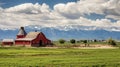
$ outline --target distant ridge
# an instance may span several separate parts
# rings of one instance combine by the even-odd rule
[[[36,26],[26,26],[25,28],[26,32],[35,31],[35,30],[40,31],[42,31],[49,39],[53,40],[62,39],[60,38],[67,39],[73,39],[71,38],[78,39],[106,39],[110,37],[112,37],[114,39],[120,40],[120,31],[110,31],[101,29],[89,30],[73,28],[69,28],[67,29],[66,27],[66,30],[62,30],[62,27],[61,29],[52,27],[48,27]],[[0,39],[9,38],[14,38],[15,39],[18,32],[18,29],[10,30],[4,30],[0,29]]]

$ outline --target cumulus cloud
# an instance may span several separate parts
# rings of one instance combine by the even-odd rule
[[[78,1],[76,4],[76,2],[72,2],[65,4],[58,4],[54,6],[54,10],[57,12],[59,12],[59,13],[67,18],[72,18],[73,16],[74,20],[76,17],[76,19],[80,17],[81,15],[85,15],[85,14],[89,15],[93,13],[97,14],[106,15],[106,18],[112,18],[116,20],[118,20],[120,16],[120,11],[119,13],[120,9],[120,6],[119,8],[120,2],[120,0],[82,0]]]
[[[106,18],[112,18],[118,20],[120,20],[120,11],[119,13],[120,9],[120,6],[119,8],[120,2],[120,0],[111,0],[105,3],[106,7],[107,5],[106,10]]]
[[[119,4],[120,6],[120,1],[118,0],[81,0],[77,2],[70,2],[66,4],[60,3],[61,4],[57,4],[52,8],[54,9],[50,9],[50,8],[47,4],[43,4],[41,5],[37,3],[35,4],[30,3],[26,3],[14,6],[15,7],[5,8],[0,8],[0,28],[3,29],[10,29],[19,28],[21,26],[38,25],[40,25],[46,27],[52,27],[59,28],[59,30],[62,26],[64,31],[64,29],[82,29],[89,30],[102,29],[112,31],[120,31],[120,21],[119,16],[120,18],[120,12],[119,14],[120,9]],[[101,19],[97,19],[95,20],[88,18],[85,17],[86,14],[89,15],[93,13],[103,15],[105,15],[105,18]],[[113,23],[113,22],[108,19],[109,18],[111,18],[117,20],[117,21]]]
[[[88,14],[88,15],[92,13],[100,14],[104,14],[104,9],[105,11],[104,3],[108,0],[82,0],[78,1],[76,4],[76,2],[72,2],[65,4],[58,4],[54,6],[54,10],[57,12],[58,12],[62,15],[67,17],[68,18],[72,18],[72,16],[75,20],[75,18],[79,18],[81,15]]]
[[[49,13],[50,11],[49,6],[44,3],[45,4],[39,5],[38,3],[34,4],[30,3],[26,3],[24,4],[23,4],[16,6],[5,9],[5,12],[14,13],[21,13],[32,14],[36,14],[45,13]]]

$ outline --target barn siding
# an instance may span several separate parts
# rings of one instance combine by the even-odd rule
[[[17,35],[17,39],[21,38],[25,38],[25,35]]]
[[[18,45],[31,45],[31,42],[29,41],[15,41],[15,44]]]

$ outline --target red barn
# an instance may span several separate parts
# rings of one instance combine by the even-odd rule
[[[18,37],[18,36],[17,34],[17,39],[15,40],[15,44],[18,45],[31,46],[39,47],[40,46],[45,46],[52,43],[51,42],[51,41],[45,37],[45,35],[41,32],[29,32],[26,36],[25,33],[26,32],[21,31],[21,32],[19,31],[20,36],[22,32],[22,36],[23,35],[26,37]],[[23,30],[24,30],[24,29],[23,28]]]

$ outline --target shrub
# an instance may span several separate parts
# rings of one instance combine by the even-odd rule
[[[71,39],[70,42],[70,43],[75,44],[76,42],[76,40],[75,39]]]
[[[80,43],[80,41],[77,41],[77,43]]]
[[[87,40],[80,40],[80,42],[85,43],[87,43]]]
[[[65,42],[65,40],[64,39],[60,39],[59,42],[60,44],[64,44]]]
[[[109,39],[108,40],[108,44],[111,45],[116,46],[117,45],[115,41],[111,38]]]
[[[86,45],[87,41],[88,40],[83,40],[83,44],[84,42]]]

